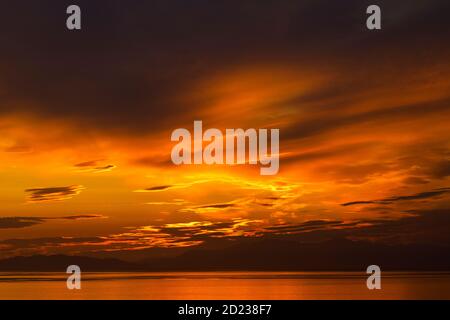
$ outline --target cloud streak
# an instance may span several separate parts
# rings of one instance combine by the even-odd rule
[[[421,200],[435,197],[446,194],[450,192],[450,188],[441,188],[436,190],[423,192],[411,195],[403,196],[395,196],[382,199],[375,200],[361,201],[354,201],[341,204],[341,206],[365,205],[370,204],[389,204],[400,201],[406,201]]]
[[[74,165],[77,169],[77,171],[82,172],[91,172],[96,173],[107,172],[117,167],[115,165],[111,164],[102,165],[101,162],[104,160],[92,160],[90,161],[89,161],[78,163]]]
[[[26,189],[25,192],[28,193],[28,202],[36,203],[41,202],[60,201],[70,199],[75,196],[79,194],[85,188],[80,185],[70,185],[72,186],[56,187],[38,188],[34,188]]]
[[[79,215],[56,217],[22,217],[18,216],[12,217],[0,217],[0,229],[12,229],[29,227],[41,224],[47,221],[52,220],[75,220],[92,219],[105,218],[101,215],[85,214],[86,215]]]

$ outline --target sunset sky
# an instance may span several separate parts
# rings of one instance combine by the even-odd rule
[[[82,31],[68,31],[65,27],[67,1],[12,1],[0,14],[0,257],[37,254],[108,255],[136,259],[156,248],[216,248],[255,238],[273,238],[320,241],[338,238],[391,244],[406,243],[450,245],[450,63],[449,1],[377,1],[383,11],[383,30],[367,31],[365,10],[371,2],[363,0],[257,1],[207,0],[111,1],[102,4],[76,0],[82,11]],[[178,128],[193,130],[193,120],[202,120],[204,128],[280,128],[280,172],[274,176],[261,176],[257,165],[173,165],[170,159],[172,131]]]

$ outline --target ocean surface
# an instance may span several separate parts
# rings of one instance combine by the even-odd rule
[[[82,273],[81,290],[68,290],[66,284],[67,275],[63,273],[24,273],[0,272],[0,299],[164,299],[276,299],[450,299],[450,273],[420,272],[382,272],[381,290],[368,290],[366,284],[367,275],[363,273],[349,272],[206,272],[122,273]]]

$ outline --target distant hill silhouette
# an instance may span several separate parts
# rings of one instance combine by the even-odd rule
[[[356,242],[343,239],[319,243],[303,244],[294,241],[276,240],[272,239],[236,245],[222,250],[192,250],[173,258],[161,259],[149,259],[141,262],[151,269],[174,270],[262,270],[338,271],[365,270],[369,265],[376,264],[386,270],[450,270],[450,261],[449,248],[429,245],[409,245],[393,246],[376,244],[369,242]]]
[[[0,260],[0,271],[62,271],[64,272],[69,265],[78,265],[84,271],[125,271],[137,269],[136,265],[116,259],[103,259],[80,256],[56,255],[36,255],[34,256],[30,256],[24,257],[20,256],[2,260]]]
[[[226,270],[281,271],[361,271],[373,264],[379,265],[384,270],[419,270],[450,271],[450,261],[449,248],[445,246],[419,245],[401,245],[393,246],[360,241],[352,241],[343,239],[324,242],[307,244],[290,241],[271,239],[256,241],[251,241],[232,246],[224,249],[209,250],[194,248],[175,257],[154,257],[133,263],[111,258],[104,259],[89,257],[57,255],[45,256],[14,257],[0,261],[0,271],[58,271],[65,270],[68,265],[75,264],[80,266],[83,271],[203,271]]]

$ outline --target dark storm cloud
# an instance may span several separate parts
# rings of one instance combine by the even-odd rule
[[[52,220],[71,220],[90,219],[101,218],[104,216],[98,215],[85,214],[87,215],[78,215],[58,217],[4,217],[0,217],[0,229],[4,229],[23,228],[32,226],[44,223],[45,221]]]
[[[438,162],[431,168],[430,172],[433,177],[438,178],[445,178],[450,176],[450,160],[443,160]]]
[[[357,239],[375,239],[393,244],[397,242],[418,243],[432,243],[444,246],[450,246],[450,236],[448,232],[450,225],[450,208],[442,208],[440,209],[418,210],[410,212],[411,214],[401,219],[393,220],[384,220],[375,221],[369,226],[362,228],[358,228],[346,233],[346,237],[353,237]]]
[[[328,224],[305,227],[301,224],[295,225],[283,225],[266,228],[268,232],[264,232],[264,237],[288,240],[293,240],[301,242],[318,242],[327,241],[335,239],[348,239],[366,241],[387,243],[393,245],[407,243],[415,245],[418,244],[431,243],[441,246],[450,246],[450,237],[448,231],[450,227],[450,209],[446,208],[441,209],[427,210],[417,210],[408,214],[398,219],[364,219],[346,222],[332,221]]]
[[[30,202],[56,201],[68,199],[80,193],[83,187],[78,185],[72,185],[70,186],[59,187],[37,188],[31,188],[24,191],[28,193],[28,198]]]
[[[292,139],[304,138],[328,132],[340,128],[357,124],[372,122],[376,122],[381,120],[400,121],[403,119],[407,119],[412,116],[420,117],[429,113],[442,113],[448,110],[450,103],[450,98],[446,98],[439,101],[395,106],[377,110],[357,113],[359,114],[348,115],[332,113],[328,115],[319,114],[316,118],[308,118],[304,120],[297,121],[283,131],[283,138],[287,139],[294,138]]]
[[[240,247],[258,240],[263,240],[262,245],[267,244],[264,240],[287,240],[274,250],[284,250],[286,244],[301,243],[305,245],[309,243],[318,243],[320,248],[323,241],[331,241],[338,246],[341,240],[351,239],[356,246],[359,241],[369,241],[374,244],[387,243],[391,246],[402,244],[411,244],[411,250],[424,244],[432,244],[444,247],[450,245],[450,237],[448,232],[450,225],[450,212],[448,208],[430,210],[417,210],[402,218],[396,219],[361,220],[345,222],[337,220],[313,220],[294,225],[280,225],[258,229],[260,237],[254,239],[231,232],[240,230],[237,222],[199,222],[195,224],[180,224],[159,226],[157,230],[136,229],[137,233],[129,232],[120,235],[91,237],[55,237],[24,239],[7,239],[0,241],[0,246],[5,254],[12,255],[36,253],[37,248],[47,254],[51,252],[64,252],[69,248],[76,249],[78,253],[108,250],[129,250],[149,245],[158,247],[166,243],[176,246],[187,241],[200,248],[206,248],[215,244],[223,245],[225,241],[232,239],[234,244]]]
[[[283,158],[283,164],[310,162],[332,157],[344,155],[348,154],[349,152],[353,152],[363,150],[370,148],[376,147],[376,144],[362,143],[356,144],[350,144],[342,146],[330,147],[325,150],[313,151],[303,152],[299,154],[289,155]]]
[[[428,191],[419,193],[413,195],[401,196],[395,196],[382,199],[375,200],[361,201],[357,201],[349,202],[341,204],[343,206],[348,206],[366,204],[389,204],[394,202],[401,201],[419,200],[431,198],[446,194],[450,192],[450,188],[441,188],[432,191]]]
[[[87,237],[48,237],[25,239],[6,239],[0,241],[0,247],[6,253],[13,255],[35,253],[40,250],[46,253],[51,252],[59,253],[64,252],[73,252],[73,250],[79,250],[87,252],[91,252],[116,250],[134,250],[143,246],[156,247],[165,247],[182,245],[187,242],[197,245],[206,241],[213,242],[218,238],[229,236],[231,231],[240,228],[236,225],[239,221],[231,222],[214,222],[204,221],[202,222],[182,224],[169,224],[156,227],[149,229],[143,228],[139,228],[123,234],[119,234]],[[34,218],[43,221],[49,219],[82,219],[92,215],[81,215],[56,218]]]
[[[404,183],[407,184],[415,185],[418,184],[426,184],[430,182],[430,181],[422,177],[411,176],[403,180]]]
[[[198,0],[120,1],[102,2],[82,0],[76,2],[82,9],[82,31],[70,32],[65,27],[65,9],[72,2],[49,0],[31,2],[21,0],[12,2],[0,13],[2,46],[0,53],[1,77],[0,112],[25,111],[45,116],[71,118],[89,125],[130,132],[156,130],[193,120],[200,108],[214,102],[215,97],[188,98],[192,84],[219,72],[251,63],[275,64],[281,61],[300,66],[326,63],[334,68],[351,69],[354,76],[360,67],[365,70],[380,64],[397,66],[402,53],[408,53],[408,58],[403,58],[404,66],[420,62],[421,67],[431,63],[427,57],[432,50],[436,58],[448,54],[448,1],[377,1],[383,8],[384,29],[377,33],[369,33],[365,28],[365,9],[372,2],[352,0],[346,1],[318,0],[314,1]],[[338,86],[302,96],[303,101],[319,100],[341,94],[346,86]],[[373,85],[365,73],[353,81],[369,87]],[[348,120],[338,119],[338,123],[326,121],[325,126],[343,125]],[[305,128],[295,135],[311,134],[318,129]],[[343,84],[349,76],[342,72]]]

